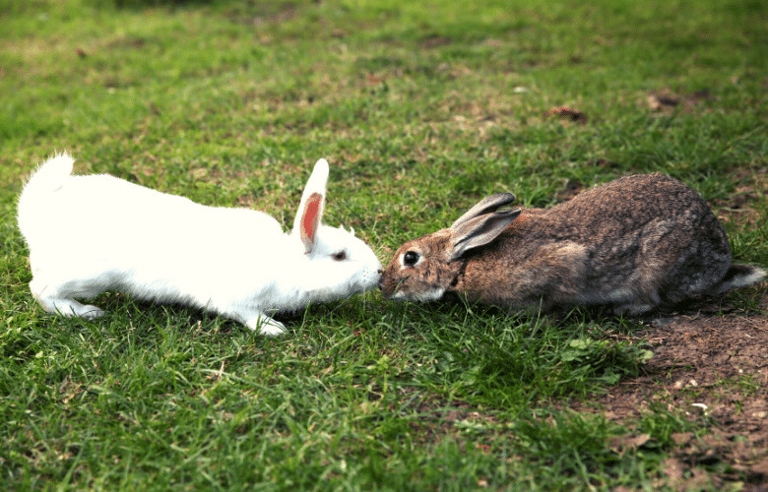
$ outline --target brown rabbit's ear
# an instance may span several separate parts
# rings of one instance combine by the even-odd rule
[[[500,193],[484,198],[459,218],[451,225],[451,229],[454,229],[461,224],[468,221],[473,218],[493,212],[499,208],[514,202],[516,198],[514,194],[510,193]]]
[[[496,239],[521,213],[520,209],[489,213],[465,220],[457,225],[455,222],[449,229],[453,234],[449,251],[450,261],[454,261],[470,250],[488,244]]]

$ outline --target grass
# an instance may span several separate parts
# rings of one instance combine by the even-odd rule
[[[626,426],[567,410],[568,402],[609,390],[621,378],[632,378],[650,354],[646,346],[610,336],[635,331],[637,322],[576,311],[564,319],[508,314],[473,306],[390,304],[375,291],[287,318],[290,334],[279,339],[261,338],[228,321],[179,307],[145,305],[111,293],[97,300],[109,313],[96,323],[45,316],[29,294],[26,247],[15,226],[15,200],[27,173],[55,150],[69,149],[80,173],[103,172],[209,204],[260,208],[289,225],[312,162],[325,155],[332,165],[326,223],[354,226],[385,262],[402,241],[444,227],[483,195],[510,189],[525,206],[550,206],[570,181],[590,186],[627,173],[661,171],[687,181],[717,207],[728,208],[747,190],[755,217],[726,221],[736,259],[768,265],[766,181],[768,34],[761,2],[534,2],[348,1],[304,2],[18,1],[0,0],[0,167],[2,327],[0,331],[0,483],[10,490],[239,488],[274,489],[407,490],[653,488],[665,483],[661,468],[674,432],[706,433],[711,422],[688,420],[662,407]],[[652,445],[619,453],[610,442],[638,431],[649,434]],[[589,121],[579,125],[543,115],[560,104],[584,111]],[[645,100],[652,93],[672,93],[684,102],[665,111],[651,112]],[[737,308],[758,312],[764,287],[731,295]]]

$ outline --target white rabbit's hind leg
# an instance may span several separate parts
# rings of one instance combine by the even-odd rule
[[[95,306],[82,304],[72,299],[46,297],[36,298],[46,312],[58,314],[67,317],[81,317],[89,320],[97,318],[104,314],[103,310]]]
[[[66,317],[81,317],[87,319],[92,319],[97,318],[103,315],[104,311],[96,306],[90,305],[85,305],[69,297],[70,293],[61,288],[52,287],[50,283],[38,281],[35,277],[29,285],[32,294],[46,312],[55,314],[59,314]]]

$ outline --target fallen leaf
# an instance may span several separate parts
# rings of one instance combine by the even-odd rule
[[[689,443],[693,437],[693,433],[689,432],[682,433],[673,433],[671,436],[672,440],[674,441],[676,445],[681,446],[685,445]]]
[[[648,434],[641,434],[634,436],[617,436],[610,440],[609,444],[609,448],[621,455],[630,450],[635,450],[646,444],[652,437]]]
[[[558,116],[562,119],[564,119],[580,123],[586,123],[587,117],[583,112],[576,110],[570,108],[566,106],[562,106],[551,109],[544,113],[544,117],[551,116]]]

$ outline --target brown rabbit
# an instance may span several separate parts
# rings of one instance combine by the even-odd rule
[[[700,195],[681,182],[660,174],[626,176],[588,191],[550,209],[496,210],[515,201],[515,196],[507,192],[484,198],[449,227],[403,244],[385,270],[380,284],[385,298],[400,300],[439,300],[447,293],[463,293],[469,300],[507,308],[539,307],[543,310],[579,305],[609,305],[617,314],[640,315],[661,306],[671,306],[699,294],[718,295],[734,288],[752,285],[763,280],[766,272],[756,267],[731,263],[731,253],[726,235],[721,225]]]

